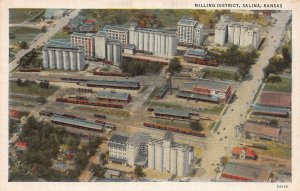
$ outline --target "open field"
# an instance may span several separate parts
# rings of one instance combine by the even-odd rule
[[[291,146],[273,142],[268,142],[268,149],[266,150],[262,150],[262,153],[268,155],[269,155],[276,158],[277,157],[287,158],[290,159],[291,157],[292,152],[291,150]]]
[[[14,81],[9,83],[9,92],[12,93],[24,94],[35,95],[42,97],[46,97],[45,98],[50,96],[54,93],[60,88],[56,86],[49,86],[49,88],[39,88],[41,87],[37,84],[33,84],[30,86],[18,86],[16,82]]]
[[[201,71],[206,72],[205,77],[206,79],[210,79],[227,80],[234,80],[234,78],[235,72],[233,71],[219,69],[215,68],[217,69],[211,68],[205,68]]]
[[[86,106],[88,107],[80,106],[76,106],[72,109],[77,110],[79,110],[84,112],[99,113],[103,114],[116,116],[118,117],[129,118],[130,116],[130,112],[126,110],[111,108],[105,108],[101,107],[93,108]]]
[[[33,19],[46,10],[44,9],[16,9],[14,8],[9,10],[9,22],[12,23],[20,23],[29,19]]]
[[[9,43],[10,47],[13,47],[15,53],[19,51],[20,50],[19,45],[18,45],[20,41],[24,41],[28,43],[28,46],[33,40],[33,39],[37,37],[42,31],[39,29],[24,27],[10,27],[9,30],[9,32],[11,32],[15,34],[15,38],[13,39],[9,39]]]
[[[266,91],[272,91],[287,92],[291,92],[292,87],[292,83],[291,79],[287,78],[285,78],[281,77],[281,80],[283,81],[274,83],[269,83],[269,82],[265,85],[263,90]]]

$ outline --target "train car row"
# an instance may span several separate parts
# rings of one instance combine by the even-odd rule
[[[95,71],[94,70],[93,75],[108,76],[113,76],[126,77],[130,75],[126,73],[114,72],[107,72],[99,71]]]
[[[69,103],[78,104],[87,105],[98,106],[107,107],[118,108],[122,109],[123,108],[123,104],[116,103],[112,103],[104,102],[93,101],[86,99],[70,98],[71,97],[67,98],[59,97],[55,99],[57,100],[55,101],[60,102]]]
[[[185,130],[174,127],[171,127],[159,124],[149,123],[144,123],[142,124],[146,127],[149,127],[158,129],[165,130],[169,131],[183,134],[192,135],[198,137],[206,137],[205,133],[201,132],[192,131],[190,130]]]
[[[185,58],[186,62],[198,64],[203,65],[213,66],[218,67],[219,64],[215,61],[203,59],[199,59]]]
[[[110,123],[100,120],[95,120],[95,122],[102,125],[107,128],[109,128],[113,130],[117,129],[116,128],[116,125],[112,123]]]
[[[136,58],[131,58],[133,59],[141,62],[152,63],[157,63],[161,64],[166,65],[170,62],[166,61],[154,61],[150,59],[142,58],[134,57]]]
[[[40,67],[31,67],[25,68],[27,67],[22,67],[18,70],[21,72],[40,72],[41,71]]]

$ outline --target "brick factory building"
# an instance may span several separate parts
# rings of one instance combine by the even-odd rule
[[[94,34],[92,33],[79,33],[75,32],[71,34],[71,44],[78,46],[80,46],[84,47],[85,55],[87,57],[94,57]]]
[[[259,104],[265,106],[283,107],[284,108],[291,108],[291,94],[287,93],[275,92],[269,92],[265,91],[261,93],[259,101]]]

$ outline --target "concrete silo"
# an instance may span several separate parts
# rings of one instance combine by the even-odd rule
[[[144,35],[144,51],[148,52],[149,50],[149,32],[145,32]]]
[[[53,50],[49,50],[49,64],[51,69],[55,69],[56,67],[56,66],[55,51]]]
[[[148,145],[148,168],[152,170],[156,169],[155,168],[155,145],[151,143]]]
[[[64,70],[70,70],[70,63],[69,52],[68,51],[64,51],[62,52],[63,58],[63,66]]]
[[[107,60],[109,61],[113,61],[113,48],[112,44],[107,44]]]
[[[138,44],[138,50],[139,50],[143,51],[144,49],[144,35],[143,31],[139,31],[139,44],[138,42],[139,46]]]
[[[150,52],[154,52],[155,44],[155,35],[152,31],[149,36],[149,50]]]
[[[49,62],[48,49],[44,49],[43,52],[43,68],[47,69],[48,67],[49,69]]]
[[[57,69],[63,69],[62,57],[62,53],[61,50],[57,50],[55,51],[56,59],[56,65]]]

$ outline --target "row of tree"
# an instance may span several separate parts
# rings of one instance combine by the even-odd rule
[[[133,76],[144,75],[142,74],[151,73],[157,73],[161,68],[161,64],[157,62],[143,62],[135,60],[129,59],[124,59],[120,66],[121,69],[123,73],[127,73]]]

